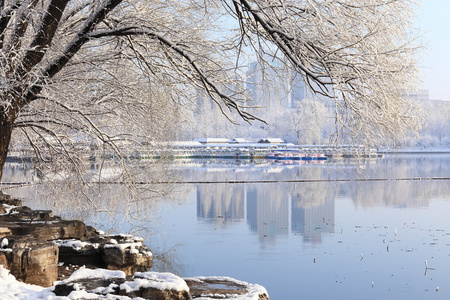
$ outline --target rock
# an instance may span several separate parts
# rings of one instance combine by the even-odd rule
[[[121,270],[130,275],[131,275],[137,271],[148,271],[153,264],[153,257],[151,251],[143,243],[143,239],[134,237],[127,235],[117,235],[115,236],[110,236],[108,243],[103,244],[99,247],[103,250],[103,259],[106,264],[108,269]]]
[[[141,238],[134,237],[127,235],[118,235],[114,236],[102,235],[98,235],[86,241],[72,239],[68,240],[58,240],[54,241],[58,246],[60,250],[59,261],[67,265],[71,264],[80,266],[84,265],[91,268],[107,268],[113,270],[120,270],[131,276],[135,271],[145,271],[149,270],[153,263],[153,259],[151,251],[143,243]]]
[[[16,220],[12,225],[10,222],[9,226],[3,223],[2,226],[7,226],[11,230],[14,235],[31,235],[49,241],[59,239],[65,239],[74,238],[79,239],[86,238],[86,228],[84,223],[80,221],[74,220],[58,220],[53,222],[38,220],[34,220],[27,222],[22,221],[24,220]]]
[[[9,212],[5,214],[0,214],[0,228],[8,228],[13,235],[30,235],[49,241],[57,239],[68,239],[70,238],[85,239],[89,237],[86,229],[86,225],[82,222],[77,220],[63,220],[59,217],[54,216],[52,212],[47,210],[40,210],[34,211],[26,207],[8,207]]]
[[[90,269],[83,267],[74,272],[70,277],[55,284],[54,293],[58,296],[68,296],[73,291],[83,290],[92,294],[103,295],[109,294],[112,295],[118,295],[120,290],[119,286],[126,281],[126,274],[121,271],[112,271],[104,269]]]
[[[78,289],[82,289],[90,292],[94,294],[105,295],[118,295],[120,290],[119,286],[126,281],[122,278],[110,278],[106,279],[98,278],[87,278],[85,279],[79,279],[72,282],[65,283],[61,283],[56,285],[53,291],[57,296],[67,296],[73,291]]]
[[[120,285],[120,290],[119,295],[125,295],[129,297],[141,297],[145,299],[155,299],[159,300],[172,299],[178,299],[183,300],[191,299],[189,288],[183,279],[171,273],[147,272],[137,272],[134,276],[132,281],[127,281]]]
[[[13,235],[12,234],[11,230],[6,227],[0,227],[0,238],[2,238],[9,235]]]
[[[188,286],[184,280],[174,274],[168,273],[146,272],[140,273],[136,273],[134,277],[128,279],[123,271],[112,271],[101,269],[91,270],[83,268],[73,273],[69,278],[58,283],[53,292],[58,296],[68,296],[72,291],[83,290],[91,294],[104,295],[115,295],[133,298],[139,297],[145,299],[163,300],[167,299],[180,300],[186,300],[191,299]]]
[[[101,269],[91,270],[83,268],[73,273],[69,278],[58,283],[55,287],[53,291],[57,296],[68,296],[72,292],[84,291],[90,297],[95,298],[95,295],[101,295],[113,299],[115,295],[124,297],[145,299],[162,300],[170,299],[177,300],[183,300],[201,298],[202,300],[213,299],[248,299],[269,300],[267,292],[262,286],[256,284],[252,284],[227,277],[200,277],[184,279],[170,273],[149,272],[135,273],[133,277],[126,276],[124,272],[118,271],[112,271]]]
[[[85,266],[93,268],[106,268],[107,265],[105,263],[100,252],[98,244],[94,244],[84,241],[71,239],[69,240],[61,240],[53,241],[59,246],[59,262],[63,263],[66,265],[72,264],[73,265]]]
[[[13,199],[10,197],[4,194],[0,194],[0,214],[4,214],[9,212],[11,209],[22,206],[22,201],[18,199]]]
[[[0,193],[0,204],[5,204],[13,206],[22,206],[22,200],[18,199],[12,198],[8,195],[1,192]]]
[[[7,265],[7,261],[5,253],[1,252],[0,253],[0,265],[6,266]]]
[[[58,247],[53,243],[30,236],[8,236],[8,249],[2,249],[6,259],[6,266],[17,279],[29,284],[34,284],[42,286],[51,286],[57,278],[58,273],[57,269],[58,251]]]
[[[265,288],[256,284],[252,284],[227,277],[196,277],[194,278],[186,278],[184,279],[189,287],[192,298],[200,298],[204,300],[209,299],[237,299],[236,295],[242,296],[242,299],[248,299],[269,300],[268,294]]]
[[[33,249],[48,248],[47,241],[55,241],[55,246],[60,247],[59,258],[57,252],[53,268],[58,270],[56,265],[58,261],[79,266],[85,265],[95,268],[105,268],[124,271],[130,275],[137,271],[147,271],[153,264],[152,255],[149,249],[143,245],[143,240],[126,235],[105,236],[100,234],[92,227],[86,226],[83,222],[76,220],[62,220],[49,210],[33,210],[25,206],[15,206],[22,203],[18,200],[9,198],[2,193],[3,201],[0,206],[4,208],[4,213],[0,215],[0,238],[12,236],[35,237],[33,242],[28,238],[28,242],[33,244]],[[17,237],[13,254],[5,256],[12,274],[20,280],[40,282],[25,274],[29,272],[36,273],[35,268],[27,265],[16,266],[16,255],[28,255],[29,247],[28,243],[21,243],[23,250],[19,250],[19,243]],[[43,278],[42,283],[48,284],[50,279]],[[52,271],[50,278],[56,280]],[[65,271],[63,275],[71,275]],[[36,247],[41,242],[42,246]]]

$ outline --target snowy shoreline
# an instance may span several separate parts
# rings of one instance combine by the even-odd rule
[[[152,252],[144,245],[143,239],[124,234],[107,235],[79,221],[63,220],[49,211],[32,210],[22,204],[21,200],[12,198],[0,192],[0,298],[9,300],[42,299],[50,300],[57,299],[174,299],[194,299],[203,300],[220,298],[225,299],[258,300],[270,299],[264,287],[227,277],[207,277],[181,278],[171,273],[149,271],[153,262]]]

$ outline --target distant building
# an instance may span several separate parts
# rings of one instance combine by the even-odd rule
[[[295,74],[291,84],[292,85],[291,92],[291,108],[295,108],[297,105],[297,103],[305,99],[306,97],[306,90],[305,83],[301,75],[297,73],[298,74]]]
[[[249,68],[247,74],[248,78],[247,89],[250,97],[253,101],[253,105],[265,108],[271,110],[277,110],[291,108],[295,107],[297,102],[303,100],[305,97],[305,84],[300,74],[293,74],[291,70],[284,66],[282,61],[269,55],[263,55],[264,62],[270,65],[263,67],[260,62],[256,61],[249,64]],[[273,69],[269,66],[273,66],[276,70]]]
[[[405,91],[404,96],[405,98],[410,100],[422,102],[427,101],[429,101],[429,91],[425,89],[422,89],[414,91],[406,92]]]
[[[230,143],[242,144],[249,143],[249,141],[243,138],[235,138],[231,140]]]
[[[286,142],[280,138],[264,138],[260,140],[259,139],[258,143],[264,143],[277,144],[281,144]]]
[[[228,144],[229,142],[229,140],[225,138],[200,138],[202,139],[197,139],[196,141],[202,144]]]

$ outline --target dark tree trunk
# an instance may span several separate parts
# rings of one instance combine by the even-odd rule
[[[11,139],[12,130],[13,130],[14,119],[9,117],[4,113],[0,111],[0,182],[1,182],[5,163],[8,152],[9,146]]]

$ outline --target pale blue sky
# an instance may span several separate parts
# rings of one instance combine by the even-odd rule
[[[421,8],[418,12],[417,26],[423,33],[423,37],[427,47],[422,56],[421,68],[424,79],[423,88],[429,90],[431,99],[450,100],[450,0],[421,0]]]

